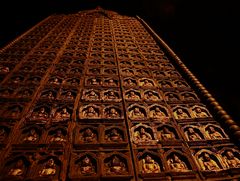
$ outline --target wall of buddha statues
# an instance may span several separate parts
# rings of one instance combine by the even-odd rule
[[[119,15],[114,12],[98,8],[94,10],[83,11],[76,14],[64,15],[52,15],[41,22],[5,47],[0,52],[0,96],[1,100],[0,117],[0,180],[8,180],[99,180],[127,180],[131,181],[154,180],[203,180],[221,178],[227,180],[240,178],[240,151],[209,108],[198,93],[163,48],[137,18]]]

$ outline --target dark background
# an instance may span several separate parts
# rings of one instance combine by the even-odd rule
[[[144,19],[172,49],[213,96],[234,120],[240,124],[240,98],[238,85],[240,82],[239,69],[238,65],[240,49],[239,48],[239,38],[240,28],[238,28],[240,20],[239,9],[236,0],[164,0],[34,0],[30,1],[20,0],[8,0],[0,2],[0,46],[2,47],[40,21],[50,15],[56,13],[75,13],[81,10],[97,8],[98,4],[104,8],[119,12],[120,14],[133,16],[138,15]]]

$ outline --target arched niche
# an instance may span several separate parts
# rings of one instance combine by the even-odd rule
[[[114,105],[108,105],[110,106],[106,106],[103,110],[103,112],[104,118],[111,119],[117,119],[122,118],[122,112],[120,108]]]
[[[165,99],[170,102],[173,102],[180,101],[180,98],[178,94],[174,92],[166,92],[164,95]]]
[[[80,84],[80,80],[78,78],[72,77],[74,78],[69,78],[64,81],[64,84],[70,86],[78,86]]]
[[[45,156],[45,157],[38,161],[37,166],[37,173],[38,177],[45,178],[50,178],[54,180],[55,179],[59,179],[60,174],[61,170],[62,163],[61,162],[56,156]]]
[[[101,110],[100,106],[92,104],[87,104],[89,105],[82,106],[78,109],[80,109],[79,112],[79,118],[81,119],[85,118],[83,119],[94,119],[101,118],[102,114],[101,115]]]
[[[196,94],[192,92],[181,92],[180,95],[182,100],[185,101],[190,102],[199,100],[198,99],[198,98]]]
[[[173,127],[169,125],[165,124],[163,125],[161,125],[157,127],[157,136],[160,141],[171,141],[179,139],[179,137],[176,131],[176,128]]]
[[[141,98],[141,92],[138,90],[130,89],[126,91],[125,90],[125,95],[124,96],[126,100],[135,101],[139,101]]]
[[[61,85],[63,81],[63,78],[61,78],[58,76],[52,76],[54,77],[50,77],[48,83],[52,85],[57,86]]]
[[[173,81],[174,87],[182,89],[180,88],[190,88],[190,86],[183,80],[176,80],[174,82]]]
[[[91,86],[97,86],[102,84],[102,82],[101,78],[97,77],[90,77],[86,79],[85,84]]]
[[[10,133],[11,129],[9,126],[2,124],[0,126],[0,144],[2,144],[7,143],[8,137]]]
[[[104,90],[102,93],[102,100],[107,101],[115,101],[119,102],[120,100],[120,96],[118,91],[111,89],[107,89],[109,90]]]
[[[136,124],[136,125],[131,127],[130,132],[131,130],[131,141],[136,144],[138,145],[145,144],[155,144],[156,141],[155,140],[154,133],[151,127],[145,124],[139,123],[140,124]]]
[[[97,157],[94,154],[87,152],[83,154],[81,154],[74,159],[74,170],[76,172],[72,174],[80,176],[85,176],[96,175],[98,172],[98,161]]]
[[[25,98],[30,97],[33,93],[34,92],[33,89],[29,88],[21,88],[21,89],[17,91],[16,96],[20,98]]]
[[[88,101],[96,101],[100,100],[100,91],[95,89],[84,89],[82,93],[82,99]]]
[[[162,161],[158,155],[154,152],[146,150],[143,152],[138,154],[138,170],[139,174],[145,175],[150,174],[157,174],[163,171],[163,168]]]
[[[148,107],[148,117],[153,120],[157,120],[163,122],[168,122],[169,120],[169,113],[166,107],[163,106],[158,104],[154,104]]]
[[[123,80],[124,86],[133,87],[138,85],[137,82],[137,80],[133,78],[127,77],[129,78],[126,78]]]
[[[120,128],[119,127],[111,126],[111,127],[104,130],[104,140],[107,142],[117,143],[125,141],[126,137],[126,135],[124,135],[124,131]]]
[[[106,175],[127,175],[129,173],[129,169],[128,160],[131,158],[129,158],[125,155],[121,153],[114,152],[112,153],[107,154],[103,160],[104,166],[103,173]]]
[[[165,80],[159,80],[158,83],[159,87],[163,89],[168,88],[172,88],[173,86],[171,81]]]
[[[140,78],[138,81],[138,85],[142,87],[155,87],[155,85],[154,80],[147,78]]]
[[[43,133],[43,128],[37,125],[30,125],[28,126],[23,129],[22,130],[21,135],[19,139],[19,142],[24,143],[30,144],[34,144],[39,143],[40,140]]]
[[[5,109],[3,116],[4,114],[4,118],[5,117],[16,119],[20,117],[23,111],[24,107],[23,105],[19,104],[9,104],[8,106],[7,104],[6,111]]]
[[[75,141],[78,143],[82,143],[87,144],[97,143],[99,139],[99,131],[97,127],[92,126],[88,125],[90,126],[85,126],[80,128],[80,129],[77,130],[77,136]]]
[[[104,86],[109,87],[115,87],[119,85],[119,81],[115,78],[104,78],[103,83]]]
[[[210,123],[204,126],[204,131],[207,139],[212,139],[210,140],[214,139],[212,140],[217,139],[224,139],[228,138],[228,137],[224,131],[220,126],[213,124]]]
[[[65,143],[67,140],[67,130],[66,128],[62,126],[57,126],[59,127],[54,127],[49,130],[48,133],[48,134],[46,142],[49,144],[58,144]]]
[[[77,94],[77,90],[73,89],[65,89],[61,91],[60,99],[67,100],[65,101],[70,101],[74,100]]]
[[[192,166],[190,162],[189,161],[188,157],[180,151],[178,150],[174,150],[172,149],[168,151],[164,154],[165,162],[166,164],[167,162],[167,167],[169,171],[176,172],[187,172],[192,170]]]
[[[183,126],[182,129],[184,132],[184,134],[185,136],[188,141],[195,141],[204,140],[205,138],[203,133],[201,132],[200,127],[193,125],[185,125],[187,126]]]
[[[188,108],[187,108],[183,106],[177,106],[172,109],[173,110],[173,114],[176,120],[177,119],[191,119],[191,116],[189,111]]]
[[[218,155],[211,151],[206,149],[201,149],[195,154],[195,158],[197,161],[198,165],[200,169],[200,170],[207,171],[219,171],[223,169],[224,168],[224,164],[219,156],[220,155]]]
[[[144,107],[140,105],[137,104],[133,104],[129,106],[128,109],[128,117],[132,120],[143,120],[147,118],[147,113]]]
[[[200,105],[195,105],[191,107],[192,117],[197,118],[204,118],[211,117],[211,116],[208,110],[204,107]]]
[[[221,156],[221,158],[226,169],[236,169],[236,168],[240,169],[240,151],[234,148],[226,147],[222,148],[219,152],[219,153]]]
[[[18,155],[7,160],[4,165],[2,172],[1,170],[2,175],[2,179],[4,180],[13,179],[20,179],[26,178],[26,177],[30,170],[29,171],[30,164],[29,160],[27,158],[23,153],[22,155]]]
[[[135,74],[134,69],[132,68],[121,68],[121,74],[125,76],[134,76]]]
[[[160,95],[157,91],[151,90],[145,90],[143,93],[144,100],[147,101],[160,101],[161,100],[161,96]]]
[[[45,99],[52,100],[56,99],[57,94],[57,90],[53,89],[46,89],[48,90],[43,90],[41,93],[41,98]]]
[[[51,110],[50,106],[49,106],[45,104],[41,104],[36,106],[35,107],[32,111],[29,118],[31,119],[29,120],[34,120],[47,121],[50,117],[50,110]]]

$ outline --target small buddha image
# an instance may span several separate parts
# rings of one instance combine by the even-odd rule
[[[41,107],[37,112],[33,112],[32,118],[33,117],[35,119],[46,119],[50,116],[49,115],[46,110],[45,107]]]
[[[28,89],[26,89],[21,92],[21,97],[25,98],[23,97],[27,97],[31,96],[32,92]]]
[[[110,86],[117,86],[117,81],[116,81],[112,79],[108,79],[105,81],[105,85]]]
[[[190,127],[186,128],[188,129],[184,129],[186,130],[185,133],[186,136],[189,141],[193,141],[202,140],[202,139],[198,132],[195,131],[194,128]]]
[[[187,83],[186,83],[182,81],[178,81],[174,82],[176,86],[176,87],[183,88],[187,88],[188,87]],[[178,77],[178,74],[177,75]]]
[[[50,100],[54,100],[55,98],[53,91],[49,90],[51,91],[48,91],[41,96],[45,98],[46,98]]]
[[[153,84],[152,80],[144,79],[142,81],[141,79],[139,85],[142,86],[147,87],[151,87],[155,85]]]
[[[127,86],[137,86],[137,85],[136,81],[129,78],[124,80],[124,85]]]
[[[85,96],[86,100],[98,100],[99,99],[99,95],[96,91],[92,90],[91,90],[87,92],[86,92],[84,96]]]
[[[223,161],[225,164],[227,168],[236,168],[240,167],[240,162],[239,155],[238,153],[238,157],[233,154],[235,153],[231,150],[227,150],[223,155]]]
[[[160,107],[156,106],[155,106],[151,108],[150,107],[149,117],[153,119],[158,119],[159,120],[166,121],[167,118],[165,113],[162,111]]]
[[[196,98],[194,94],[189,93],[185,93],[183,94],[182,95],[184,100],[187,101],[192,101],[196,100]]]
[[[206,129],[206,133],[209,138],[212,139],[223,139],[224,138],[221,133],[217,130],[216,130],[214,126],[208,126]]]
[[[133,136],[133,140],[134,138],[135,143],[140,143],[149,142],[153,140],[152,135],[148,132],[146,131],[144,127],[140,127],[140,128],[139,130],[135,130]]]
[[[92,157],[88,157],[87,155],[80,161],[79,165],[80,169],[78,170],[80,170],[80,174],[83,175],[88,174],[92,175],[90,174],[96,174],[96,169],[91,159],[90,158]]]
[[[12,82],[15,84],[18,84],[22,82],[23,80],[23,78],[19,76],[15,76],[17,77],[14,77]]]
[[[107,118],[120,118],[120,115],[119,110],[115,109],[117,108],[111,107],[110,108],[106,108],[105,110],[105,114]]]
[[[129,171],[127,171],[127,167],[126,164],[119,158],[120,157],[115,155],[106,163],[105,164],[106,174],[114,174],[118,175],[125,174]]]
[[[128,76],[130,76],[134,75],[134,71],[131,69],[127,69],[129,68],[125,69],[122,69],[122,74]]]
[[[88,143],[92,142],[96,142],[97,140],[97,135],[92,129],[88,128],[84,129],[81,133],[80,131],[80,140],[83,142],[90,142]]]
[[[54,118],[55,119],[65,119],[63,120],[67,119],[70,119],[71,114],[69,113],[66,107],[63,108],[55,113]]]
[[[63,95],[63,99],[69,100],[73,100],[74,98],[74,96],[72,92],[70,91],[66,91]]]
[[[194,117],[199,118],[204,118],[209,117],[205,110],[204,110],[200,107],[196,107],[193,109],[193,113]]]
[[[198,159],[199,162],[202,169],[208,171],[216,171],[221,169],[217,163],[215,159],[216,159],[215,157],[206,152],[204,152]]]
[[[49,158],[51,159],[48,159],[46,163],[44,163],[43,169],[39,171],[39,176],[52,176],[56,174],[57,170],[57,166],[53,158]]]
[[[37,132],[35,128],[31,128],[27,133],[25,137],[23,139],[24,142],[31,143],[37,142],[39,138],[39,134]]]
[[[51,84],[56,85],[60,85],[61,82],[59,78],[56,77],[50,80],[50,82]]]
[[[50,140],[48,141],[53,142],[58,142],[56,143],[66,142],[66,139],[64,134],[63,133],[62,129],[59,129],[55,130],[53,134],[50,136]]]
[[[160,87],[165,88],[171,88],[172,86],[170,82],[166,81],[161,81],[159,82],[160,86]]]
[[[123,137],[119,130],[115,128],[111,129],[107,134],[106,132],[105,139],[106,141],[113,142],[119,142],[123,141]]]
[[[99,80],[95,78],[91,78],[89,81],[89,84],[92,85],[100,85],[100,80]]]
[[[179,101],[179,98],[176,94],[172,93],[167,93],[169,94],[165,94],[167,95],[165,96],[168,102],[169,101]]]
[[[171,131],[170,130],[168,127],[165,126],[162,128],[161,129],[158,133],[160,140],[172,140],[176,139],[175,134]]]
[[[173,171],[180,172],[184,172],[189,170],[185,162],[180,159],[179,156],[178,156],[175,154],[173,154],[169,159],[168,157],[167,164],[168,162],[169,168]]]
[[[84,109],[83,110],[83,116],[86,118],[98,118],[99,117],[99,113],[98,109],[93,107],[94,106],[90,106]]]
[[[145,115],[139,107],[132,107],[134,108],[130,110],[129,113],[129,118],[135,120],[140,119],[144,119],[145,117]]]
[[[148,153],[143,159],[139,161],[140,167],[141,172],[145,174],[152,173],[160,173],[161,171],[160,167],[158,162],[153,159]]]
[[[23,176],[24,172],[26,171],[26,167],[23,160],[22,159],[18,159],[17,161],[9,171],[8,174],[10,176]]]
[[[111,75],[113,75],[117,74],[117,73],[116,69],[106,69],[105,68],[104,73]]]
[[[144,99],[148,101],[156,101],[160,100],[160,99],[157,93],[155,93],[152,91],[146,91],[144,94]]]
[[[140,93],[139,93],[135,91],[131,90],[126,92],[126,97],[125,95],[126,99],[136,101],[140,100]]]
[[[96,74],[100,74],[101,71],[100,68],[91,68],[87,71],[90,73],[96,75]]]
[[[69,83],[71,86],[77,86],[79,84],[79,80],[75,78],[74,78],[70,80]]]
[[[106,92],[105,91],[103,98],[105,100],[114,100],[119,99],[119,96],[117,92],[111,90]]]
[[[33,84],[38,84],[40,82],[40,78],[38,77],[34,77],[29,81]]]
[[[10,106],[7,111],[6,115],[10,116],[11,117],[17,117],[21,114],[22,108],[20,106],[14,105],[15,106]]]
[[[181,108],[177,108],[174,112],[174,115],[176,119],[189,119],[190,118],[188,114]]]

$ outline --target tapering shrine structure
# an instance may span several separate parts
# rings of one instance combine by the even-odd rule
[[[0,180],[41,180],[66,181],[70,180],[97,181],[108,181],[201,180],[240,180],[240,152],[239,148],[240,130],[238,126],[204,87],[160,37],[139,17],[131,17],[120,15],[114,12],[97,8],[93,10],[82,11],[75,14],[50,16],[4,47],[0,52],[0,164]]]

